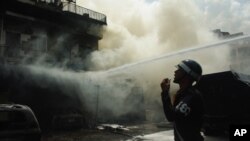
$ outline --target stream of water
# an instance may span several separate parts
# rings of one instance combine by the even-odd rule
[[[126,71],[136,68],[141,65],[147,64],[154,63],[157,61],[163,60],[166,59],[173,59],[174,57],[181,56],[181,55],[184,56],[188,53],[200,51],[200,52],[205,51],[208,49],[216,50],[222,47],[226,47],[229,49],[233,46],[239,44],[239,42],[248,41],[250,40],[250,35],[244,35],[246,36],[242,36],[235,38],[231,39],[227,39],[223,40],[213,43],[206,45],[198,46],[181,50],[180,51],[163,54],[163,55],[148,59],[143,60],[138,62],[128,64],[114,68],[110,69],[104,72],[110,74],[123,72]],[[223,56],[223,52],[221,52],[221,56]]]

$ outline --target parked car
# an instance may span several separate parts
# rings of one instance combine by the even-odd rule
[[[29,107],[25,105],[15,104],[0,104],[0,140],[3,141],[40,141],[41,139],[41,132],[39,124],[33,112]]]

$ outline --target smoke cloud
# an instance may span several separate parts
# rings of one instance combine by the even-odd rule
[[[211,32],[211,30],[219,28],[226,31],[235,32],[246,31],[245,21],[248,24],[248,18],[244,13],[244,17],[238,16],[243,14],[239,9],[243,7],[246,12],[248,6],[243,6],[241,1],[216,1],[212,0],[196,1],[181,0],[171,1],[170,0],[158,1],[157,0],[149,2],[141,0],[135,1],[132,0],[115,2],[107,0],[105,1],[95,0],[87,1],[88,0],[78,2],[80,5],[106,14],[108,19],[108,26],[105,28],[104,37],[100,42],[100,49],[92,54],[90,58],[92,66],[90,66],[92,70],[106,70],[118,67],[117,71],[109,71],[108,75],[113,75],[117,73],[125,74],[136,80],[138,85],[144,90],[145,97],[155,102],[154,100],[159,101],[159,95],[160,91],[159,84],[162,79],[166,77],[173,78],[174,66],[184,59],[194,59],[201,63],[203,68],[204,74],[230,70],[230,45],[226,43],[222,45],[216,45],[212,48],[208,48],[201,50],[178,54],[179,50],[197,47],[206,47],[206,44],[210,44],[218,41]],[[150,63],[139,63],[151,58],[153,60],[159,56],[167,54],[177,52],[174,56],[157,61],[153,61]],[[173,94],[178,86],[172,84],[172,92]],[[235,26],[242,20],[244,23],[240,23],[240,27]]]
[[[92,69],[95,70],[106,69],[137,61],[169,52],[200,44],[216,40],[205,24],[201,13],[195,4],[189,1],[155,1],[150,3],[142,0],[136,1],[130,0],[125,2],[101,1],[95,0],[97,1],[79,1],[80,5],[94,9],[106,14],[108,18],[108,25],[105,30],[104,37],[100,42],[100,50],[91,54]]]

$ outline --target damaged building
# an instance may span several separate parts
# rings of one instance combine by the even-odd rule
[[[145,113],[143,105],[143,93],[141,88],[133,87],[125,100],[122,100],[120,105],[124,107],[119,115],[114,114],[114,106],[107,107],[97,100],[103,101],[112,99],[112,96],[109,97],[110,91],[101,95],[92,91],[88,93],[87,89],[91,89],[92,86],[89,82],[85,90],[81,90],[80,83],[88,80],[83,80],[79,82],[72,77],[66,78],[51,74],[50,70],[45,73],[37,73],[28,68],[26,64],[41,64],[44,66],[55,66],[59,68],[67,68],[75,71],[82,70],[88,70],[86,58],[91,52],[98,49],[98,41],[102,39],[102,30],[107,24],[105,15],[77,5],[75,0],[8,0],[0,1],[1,9],[0,21],[1,25],[0,57],[1,61],[0,70],[0,103],[16,103],[30,106],[36,115],[42,129],[42,131],[62,129],[67,129],[87,127],[93,127],[97,122],[116,121],[126,122],[131,119],[140,120],[145,120]],[[132,84],[131,80],[120,84],[118,89],[125,89],[127,83]],[[131,103],[137,107],[137,111],[132,107]],[[109,112],[111,116],[104,116],[108,114]],[[95,91],[99,89],[94,87]],[[112,91],[112,94],[116,93]]]
[[[5,0],[0,2],[1,7],[0,18],[1,30],[0,51],[1,61],[5,63],[14,64],[28,64],[33,63],[39,60],[43,63],[60,66],[64,65],[69,68],[76,69],[87,69],[84,59],[91,52],[98,49],[98,42],[102,37],[102,28],[107,24],[105,15],[77,5],[75,0]]]
[[[75,0],[4,0],[0,2],[0,59],[1,63],[0,86],[0,103],[15,103],[24,104],[30,106],[37,116],[42,129],[51,128],[55,125],[66,126],[65,128],[69,128],[68,126],[83,126],[85,119],[80,114],[86,112],[83,105],[80,100],[79,88],[69,83],[65,84],[57,80],[44,75],[35,75],[28,69],[21,66],[24,65],[38,63],[44,65],[61,67],[73,70],[87,70],[86,57],[93,51],[98,50],[98,42],[102,37],[102,30],[107,24],[105,15],[77,5]],[[70,125],[62,124],[72,117],[77,122]],[[67,92],[66,87],[70,88],[71,96]]]

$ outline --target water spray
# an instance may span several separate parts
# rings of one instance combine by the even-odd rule
[[[145,64],[153,62],[160,60],[165,59],[179,55],[185,54],[185,53],[198,51],[204,49],[215,47],[225,47],[223,46],[219,46],[222,45],[230,43],[237,41],[238,41],[250,38],[250,35],[246,35],[238,37],[232,39],[228,39],[220,41],[207,45],[200,46],[191,48],[184,49],[176,52],[170,53],[165,54],[161,56],[148,59],[133,63],[128,64],[114,68],[110,69],[104,72],[110,74],[120,71],[124,71],[131,68],[136,67],[136,66]]]

